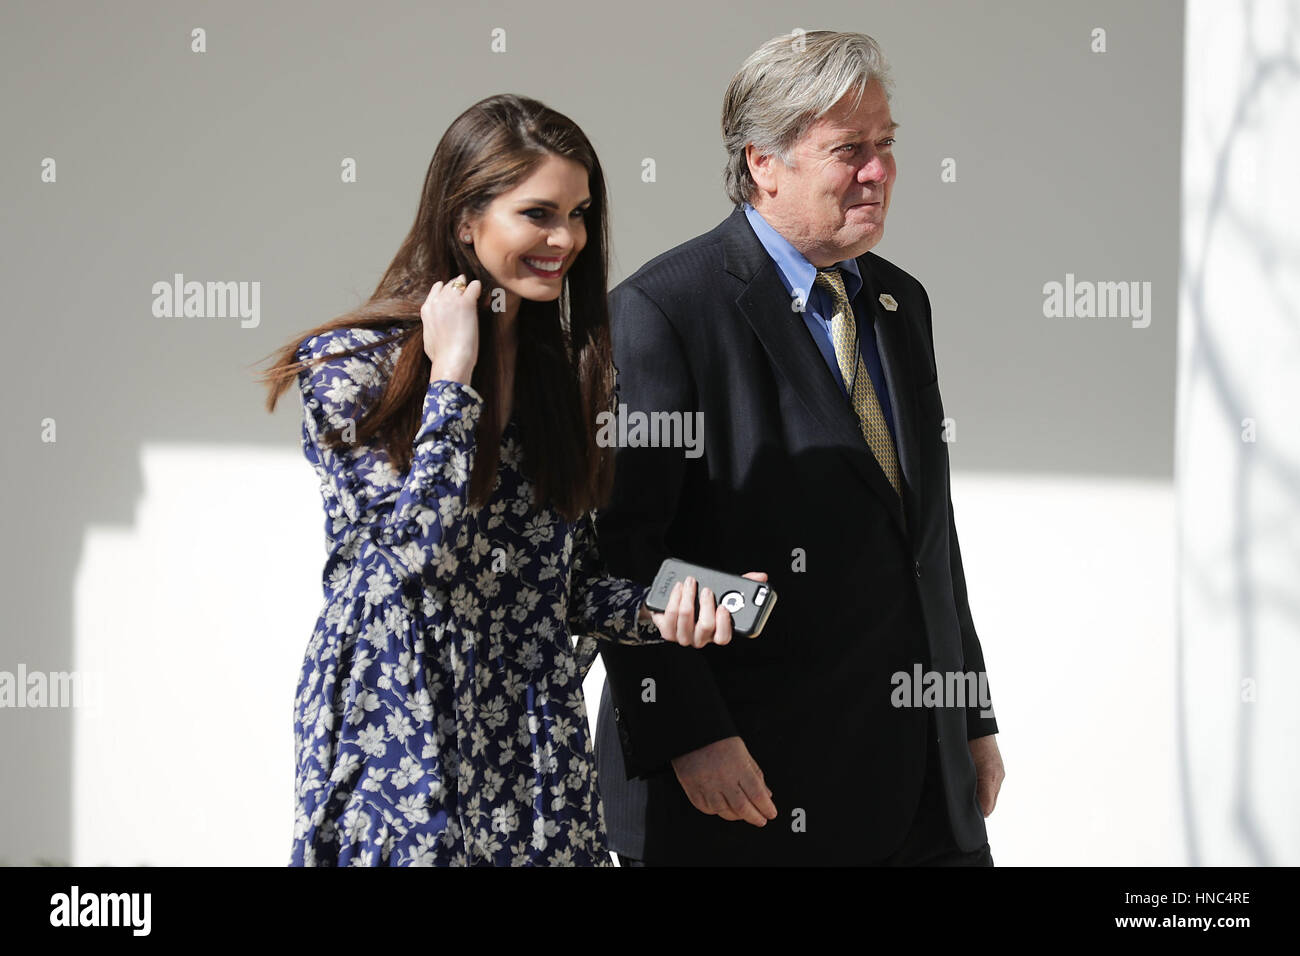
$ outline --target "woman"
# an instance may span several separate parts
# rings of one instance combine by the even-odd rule
[[[608,331],[606,194],[602,172],[587,138],[569,119],[529,99],[504,94],[478,102],[451,124],[431,160],[416,221],[368,304],[286,345],[267,374],[270,408],[295,377],[303,394],[303,451],[319,474],[327,518],[326,603],[305,656],[295,703],[296,813],[291,865],[609,865],[581,685],[599,638],[629,643],[727,643],[731,619],[703,589],[696,623],[693,587],[677,588],[665,613],[652,615],[643,607],[648,588],[603,572],[592,515],[611,490],[612,451],[595,443],[597,414],[612,408],[614,382]]]

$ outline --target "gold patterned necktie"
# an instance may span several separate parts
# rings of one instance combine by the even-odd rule
[[[853,312],[839,267],[817,270],[815,284],[827,289],[833,300],[833,315],[831,319],[831,336],[841,374],[864,438],[894,490],[901,496],[901,475],[893,439],[884,418],[877,394],[858,346],[857,330]]]

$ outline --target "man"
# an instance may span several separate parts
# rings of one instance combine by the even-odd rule
[[[766,571],[779,600],[761,637],[708,648],[603,646],[607,676],[598,725],[598,772],[612,848],[628,864],[992,864],[983,817],[992,811],[1003,776],[991,707],[974,697],[940,707],[900,706],[899,675],[984,673],[982,651],[970,615],[952,510],[928,297],[918,281],[868,250],[881,239],[895,174],[887,65],[870,36],[825,31],[771,40],[748,58],[728,87],[723,112],[728,194],[738,207],[720,226],[653,259],[613,290],[612,317],[619,400],[632,412],[703,413],[703,455],[668,447],[620,447],[614,496],[597,521],[602,552],[613,573],[649,581],[668,555],[733,573]]]

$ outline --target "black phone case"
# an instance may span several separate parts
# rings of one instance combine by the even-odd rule
[[[651,611],[661,612],[665,609],[673,587],[679,580],[684,581],[687,576],[693,576],[697,582],[695,609],[696,621],[699,616],[699,589],[706,586],[713,591],[717,607],[727,607],[732,619],[734,634],[751,638],[759,636],[778,598],[775,590],[767,583],[669,558],[662,563],[646,600],[646,605]]]

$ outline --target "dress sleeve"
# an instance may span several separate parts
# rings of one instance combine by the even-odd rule
[[[611,576],[607,571],[599,553],[593,513],[589,512],[582,516],[575,527],[567,622],[571,633],[624,644],[662,644],[664,640],[653,622],[638,622],[638,614],[651,589],[627,579]]]
[[[421,422],[414,440],[412,465],[405,476],[396,472],[383,448],[354,441],[332,448],[321,437],[333,429],[355,429],[368,403],[378,398],[391,367],[384,355],[371,351],[341,356],[305,368],[298,374],[304,409],[304,452],[321,476],[323,496],[336,502],[335,522],[355,525],[382,552],[389,556],[398,576],[421,577],[428,583],[447,582],[454,576],[468,537],[463,518],[467,505],[469,473],[473,458],[476,426],[484,405],[482,397],[473,387],[456,381],[434,380],[425,392]],[[300,345],[299,358],[337,353],[378,338],[365,330],[358,332],[318,336]]]

